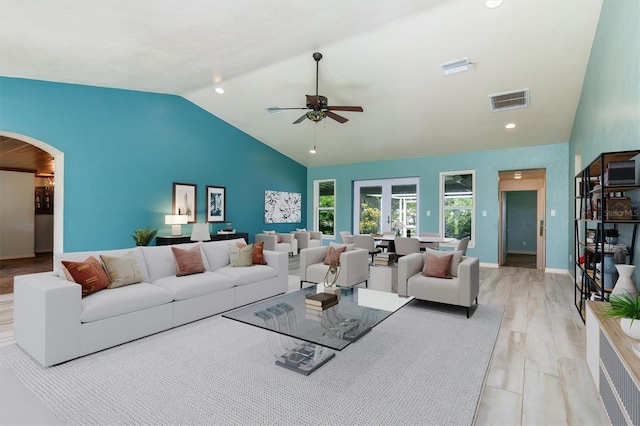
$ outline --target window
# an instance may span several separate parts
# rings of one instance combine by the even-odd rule
[[[418,178],[400,178],[396,179],[354,181],[354,224],[353,229],[358,233],[365,234],[392,231],[397,235],[406,235],[408,231],[415,235],[418,228]]]
[[[314,182],[314,229],[320,231],[324,235],[331,237],[335,237],[335,213],[336,209],[335,184],[335,180],[319,180]]]
[[[440,213],[440,228],[444,237],[460,239],[465,237],[469,237],[472,243],[474,239],[475,211],[474,207],[475,201],[475,171],[460,171],[456,172],[440,172],[441,215]]]

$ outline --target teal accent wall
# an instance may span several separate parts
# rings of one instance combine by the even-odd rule
[[[568,226],[568,209],[566,201],[569,196],[568,163],[568,143],[501,150],[494,150],[438,156],[324,167],[312,167],[308,169],[307,191],[310,195],[307,202],[307,223],[312,223],[313,215],[312,197],[314,179],[336,179],[336,231],[353,230],[353,182],[357,180],[409,177],[418,177],[420,181],[419,196],[419,233],[438,229],[439,219],[439,172],[475,170],[476,184],[476,199],[475,214],[476,220],[475,247],[468,249],[469,255],[478,257],[482,263],[498,264],[498,217],[499,209],[498,172],[504,170],[546,168],[546,186],[547,230],[546,255],[547,267],[566,269],[566,258],[569,251]],[[556,216],[552,217],[548,212],[552,209],[556,209]],[[426,210],[431,210],[431,216],[426,216]],[[482,211],[487,211],[487,217],[482,216]]]
[[[34,138],[62,151],[65,157],[64,202],[64,251],[76,251],[130,247],[134,244],[130,235],[138,228],[149,226],[160,229],[159,235],[169,235],[172,227],[164,224],[164,215],[172,212],[172,182],[197,184],[197,222],[205,221],[206,185],[227,187],[227,216],[236,230],[249,232],[250,237],[264,229],[264,190],[300,192],[306,200],[306,167],[281,154],[183,98],[178,96],[21,79],[0,77],[0,130]],[[302,224],[268,226],[283,231],[292,230]],[[212,232],[223,228],[224,224],[211,224]],[[183,234],[190,234],[191,225],[183,225]]]
[[[508,231],[507,240],[507,252],[513,252],[517,253],[528,252],[535,255],[537,248],[537,191],[510,191],[506,193],[507,227]]]
[[[581,169],[594,159],[601,152],[617,151],[640,148],[640,4],[638,0],[604,0],[598,25],[595,36],[569,145],[571,163],[569,179],[573,179],[576,173],[573,163],[574,155],[581,155]],[[636,266],[640,264],[640,251],[636,241],[636,252],[633,262]],[[573,219],[569,226],[569,238],[573,241]],[[637,269],[633,276],[637,286],[640,280]],[[640,207],[637,194],[634,202],[636,207]],[[569,203],[573,218],[573,199]],[[569,269],[573,272],[573,262],[569,262]],[[630,225],[620,225],[629,231]]]

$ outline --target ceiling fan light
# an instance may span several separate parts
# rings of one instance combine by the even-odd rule
[[[314,146],[313,148],[309,150],[309,153],[314,154],[316,154],[317,150],[316,152],[316,147]]]
[[[509,123],[505,125],[505,128],[508,129],[512,129],[516,127],[516,124],[514,123]]]
[[[214,89],[216,93],[221,94],[225,93],[224,92],[224,89],[220,88],[222,87],[218,87]]]
[[[487,8],[489,8],[491,9],[499,7],[503,2],[503,0],[486,0],[485,4]]]

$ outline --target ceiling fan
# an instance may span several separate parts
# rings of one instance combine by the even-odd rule
[[[267,109],[270,113],[274,113],[285,110],[294,110],[296,109],[309,110],[292,124],[298,124],[307,119],[316,122],[321,121],[327,117],[331,118],[341,123],[346,123],[348,119],[337,114],[332,111],[340,111],[363,112],[362,106],[329,106],[327,97],[318,94],[318,74],[319,62],[322,58],[322,54],[318,52],[314,52],[313,57],[316,62],[316,95],[306,95],[306,107],[297,107],[285,108],[274,106]]]

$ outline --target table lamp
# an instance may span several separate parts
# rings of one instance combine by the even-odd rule
[[[178,236],[182,234],[181,229],[181,224],[188,224],[188,215],[165,215],[165,224],[172,225],[172,236]]]
[[[207,241],[211,240],[208,224],[206,223],[195,223],[192,228],[191,241]]]

